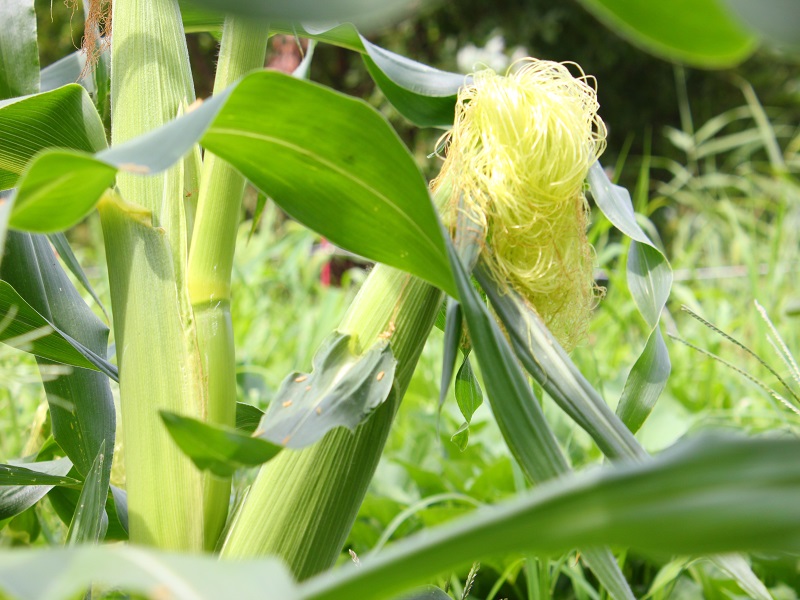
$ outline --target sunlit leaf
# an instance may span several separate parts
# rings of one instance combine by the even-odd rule
[[[33,0],[4,0],[0,5],[0,21],[3,25],[0,34],[0,65],[4,65],[0,71],[0,100],[37,92],[39,87],[39,58],[36,28],[36,19]],[[0,181],[2,181],[2,171],[0,171]]]
[[[274,457],[283,447],[258,438],[254,438],[239,431],[162,411],[161,416],[174,441],[199,469],[210,471],[220,477],[230,477],[237,469],[261,465]]]

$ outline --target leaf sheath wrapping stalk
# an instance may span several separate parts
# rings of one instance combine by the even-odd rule
[[[357,337],[362,347],[367,347],[381,334],[391,334],[391,346],[398,363],[394,389],[389,398],[354,434],[342,428],[330,432],[316,445],[301,451],[285,451],[262,469],[233,525],[222,551],[222,557],[233,558],[277,554],[286,562],[298,578],[303,579],[332,566],[348,534],[378,462],[395,413],[409,382],[441,302],[441,292],[415,277],[379,264],[373,271],[338,329]]]
[[[181,318],[180,299],[176,288],[172,257],[165,230],[151,226],[148,211],[123,202],[110,192],[99,205],[110,268],[110,282],[120,375],[121,403],[131,542],[178,550],[200,550],[203,544],[202,503],[203,496],[202,475],[180,451],[161,422],[158,411],[167,410],[181,414],[200,416],[202,407],[199,362],[193,340]]]
[[[183,165],[182,161],[156,176],[119,172],[116,184],[126,202],[109,194],[99,204],[108,258],[119,368],[131,541],[167,549],[200,550],[203,546],[203,477],[172,441],[160,419],[159,409],[200,418],[205,414],[201,366],[192,311],[186,287],[186,270],[189,232],[184,211],[185,194],[197,188],[197,153]],[[118,0],[113,3],[114,34],[111,72],[112,140],[115,146],[152,130],[177,117],[195,98],[179,7],[175,0]]]

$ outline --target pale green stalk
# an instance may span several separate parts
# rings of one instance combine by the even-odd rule
[[[285,451],[262,468],[222,548],[222,557],[233,558],[278,554],[301,580],[331,567],[345,542],[378,463],[394,416],[407,387],[442,300],[442,294],[430,285],[395,269],[380,264],[371,273],[338,329],[356,336],[362,348],[367,348],[380,336],[388,336],[398,364],[392,396],[353,434],[343,427],[330,432],[312,447],[299,451]]]
[[[233,259],[242,198],[246,179],[227,163],[207,151],[204,157],[197,210],[188,262],[188,291],[194,313],[207,397],[207,421],[234,427],[236,390],[235,353],[230,307],[230,284]],[[250,71],[263,67],[268,39],[268,25],[249,19],[229,17],[225,20],[214,88],[215,95]],[[230,497],[230,479],[217,477],[208,473],[205,480],[205,548],[213,551],[225,523]]]
[[[196,171],[180,163],[163,174],[150,176],[121,172],[116,183],[122,198],[109,193],[99,205],[108,257],[118,363],[120,371],[121,409],[131,542],[169,549],[200,551],[203,546],[203,477],[173,442],[159,418],[159,409],[199,417],[205,413],[200,363],[192,312],[185,283],[188,233],[184,208],[184,194],[198,185],[184,174]],[[114,33],[112,51],[112,141],[115,145],[154,129],[175,118],[195,98],[180,13],[176,0],[116,0],[113,5]]]

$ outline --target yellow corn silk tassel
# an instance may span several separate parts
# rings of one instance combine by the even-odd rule
[[[454,225],[458,210],[478,229],[483,250],[482,257],[496,281],[505,289],[511,288],[527,300],[566,349],[570,350],[584,338],[591,311],[603,292],[593,284],[593,250],[586,237],[589,210],[583,191],[588,169],[605,148],[606,127],[597,113],[599,107],[593,78],[586,76],[576,64],[524,59],[513,64],[504,77],[489,69],[474,73],[472,82],[460,89],[453,130],[445,136],[446,158],[438,180],[453,185],[445,219]],[[576,69],[580,76],[572,76],[569,67]]]

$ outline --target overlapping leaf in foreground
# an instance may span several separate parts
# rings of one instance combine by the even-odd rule
[[[253,597],[314,600],[389,598],[438,574],[482,557],[515,552],[539,554],[557,553],[579,546],[616,544],[648,551],[689,555],[747,550],[800,551],[800,463],[792,458],[800,453],[799,440],[714,437],[687,441],[651,460],[605,467],[551,481],[514,500],[480,510],[464,518],[396,543],[377,555],[361,557],[361,568],[342,567],[297,586],[274,560],[219,562],[210,557],[173,556],[127,547],[0,551],[0,588],[14,598],[48,600],[72,597],[91,583],[144,593],[158,589],[176,599],[232,597]]]

